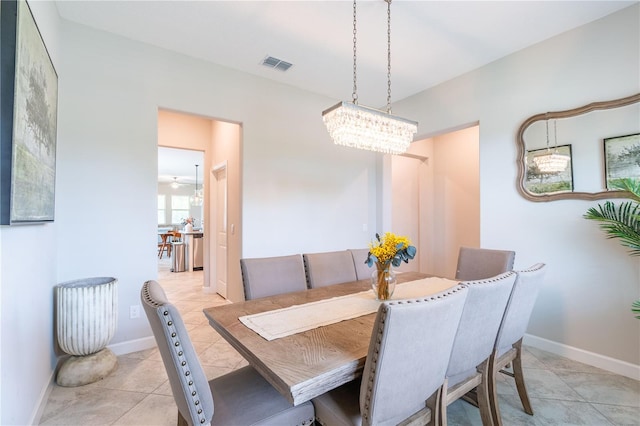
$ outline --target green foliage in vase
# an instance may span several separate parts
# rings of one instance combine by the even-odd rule
[[[607,234],[607,238],[611,238],[618,239],[622,245],[630,249],[630,255],[635,256],[640,256],[640,179],[621,179],[613,182],[613,188],[630,192],[631,201],[627,201],[617,205],[610,201],[605,202],[603,205],[599,204],[597,208],[591,207],[584,216],[587,219],[598,221],[602,230]],[[636,313],[640,313],[640,298],[632,303],[632,311]],[[640,315],[635,317],[640,319]]]
[[[637,314],[640,314],[640,299],[639,299],[632,303],[632,311]],[[640,315],[638,315],[634,318],[640,319]]]

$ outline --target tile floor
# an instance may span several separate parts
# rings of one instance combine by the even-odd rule
[[[640,382],[579,363],[527,346],[524,360],[526,380],[535,415],[529,416],[523,412],[512,380],[504,377],[499,382],[500,405],[505,426],[518,425],[640,425]],[[176,425],[177,410],[160,356],[156,348],[120,356],[118,370],[110,376],[99,382],[77,388],[65,388],[54,385],[41,418],[41,425]],[[227,303],[220,296],[202,293],[202,272],[172,273],[168,271],[168,262],[160,262],[159,281],[170,299],[181,311],[208,378],[214,378],[246,364],[243,358],[220,337],[208,324],[202,312],[202,308]],[[478,409],[462,401],[457,401],[448,407],[448,424],[456,426],[481,425]]]

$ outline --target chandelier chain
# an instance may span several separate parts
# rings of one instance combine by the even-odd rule
[[[387,12],[387,58],[388,62],[387,67],[387,78],[388,82],[387,93],[387,113],[391,114],[391,51],[391,4],[392,0],[384,0],[388,3]]]
[[[545,114],[546,132],[546,146],[548,152],[550,150],[549,141],[549,134],[548,117],[548,113]]]
[[[417,130],[416,122],[391,115],[391,21],[390,8],[391,0],[384,0],[388,4],[387,13],[387,112],[376,109],[358,105],[357,84],[357,19],[356,4],[357,0],[353,0],[353,102],[341,102],[322,112],[323,120],[331,137],[336,145],[339,145],[389,154],[400,154],[406,152]]]
[[[356,0],[354,0],[353,5],[353,90],[352,95],[353,103],[357,105],[357,98],[358,100],[357,91],[357,65],[356,54],[357,36],[356,21],[357,23],[356,16]]]

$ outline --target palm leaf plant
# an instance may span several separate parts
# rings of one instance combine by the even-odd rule
[[[587,219],[598,221],[601,229],[607,234],[607,238],[614,238],[619,240],[622,245],[630,249],[629,253],[633,256],[640,256],[640,179],[621,179],[613,182],[612,188],[629,192],[632,201],[627,201],[617,205],[610,201],[606,202],[601,206],[589,208],[584,217]],[[633,313],[640,313],[640,298],[631,304]],[[635,317],[640,319],[640,315]]]

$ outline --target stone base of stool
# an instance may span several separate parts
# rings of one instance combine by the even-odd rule
[[[118,365],[117,358],[109,348],[105,348],[91,355],[81,356],[72,356],[63,361],[57,374],[56,381],[57,384],[64,387],[73,387],[80,386],[92,383],[102,379],[116,370]]]

